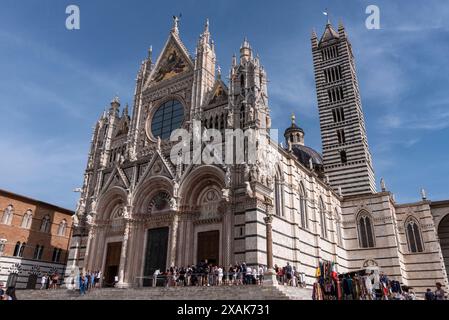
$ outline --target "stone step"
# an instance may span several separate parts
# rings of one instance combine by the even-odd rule
[[[288,299],[297,300],[311,300],[311,290],[291,287],[235,286],[218,286],[216,287],[169,287],[120,289],[110,288],[90,290],[86,295],[80,296],[79,291],[62,289],[52,290],[18,290],[16,293],[18,299],[27,300],[112,300],[116,299],[133,300],[238,300],[284,300]]]

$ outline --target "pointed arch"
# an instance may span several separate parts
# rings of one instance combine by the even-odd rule
[[[300,204],[299,208],[300,210],[301,224],[302,228],[304,228],[308,229],[309,226],[308,219],[307,199],[307,195],[306,190],[302,181],[300,181],[299,184],[299,198]]]
[[[63,219],[60,223],[58,229],[58,235],[61,236],[65,236],[67,226],[67,222],[66,219]]]
[[[14,249],[13,256],[18,257],[19,255],[20,250],[21,246],[21,242],[18,241],[16,244]]]
[[[358,213],[357,218],[357,225],[359,241],[359,246],[362,248],[371,248],[375,247],[375,237],[372,217],[370,213],[364,210],[363,210]]]
[[[31,209],[28,209],[24,215],[22,220],[21,227],[26,229],[30,229],[32,221],[32,218],[33,214]]]
[[[146,214],[155,196],[162,193],[167,194],[170,198],[173,194],[173,181],[165,176],[154,176],[149,178],[137,187],[134,193],[134,200],[133,209],[135,214]]]
[[[283,178],[282,171],[279,165],[276,166],[275,185],[275,201],[276,215],[280,216],[284,216],[284,209],[283,211],[284,203],[283,180]]]
[[[118,206],[123,206],[124,202],[126,204],[127,194],[126,190],[121,187],[114,186],[100,196],[98,200],[97,210],[97,215],[94,220],[109,220],[112,215],[113,210]]]
[[[327,223],[326,211],[323,199],[320,195],[319,200],[319,204],[318,209],[320,218],[321,236],[324,238],[328,238]]]
[[[336,207],[335,210],[335,219],[337,242],[337,244],[341,246],[343,242],[342,239],[341,219],[341,217]]]
[[[40,231],[43,232],[48,233],[50,230],[51,224],[50,220],[50,216],[49,215],[45,215],[41,222],[41,224]]]
[[[417,219],[411,216],[406,220],[405,225],[405,229],[408,246],[409,252],[412,253],[416,253],[423,252],[424,250],[424,245],[423,245],[421,229],[419,223]]]
[[[3,213],[2,219],[2,223],[4,224],[11,225],[13,216],[14,214],[14,206],[11,204],[5,208],[5,209]]]
[[[195,168],[186,175],[181,182],[179,189],[179,194],[181,198],[181,205],[193,207],[197,206],[200,198],[206,187],[209,188],[215,187],[221,191],[225,187],[224,183],[225,179],[225,172],[220,168],[216,166],[210,165],[203,165]]]

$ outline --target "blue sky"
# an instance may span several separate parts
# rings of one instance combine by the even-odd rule
[[[22,1],[2,0],[0,6],[0,151],[0,188],[23,194],[73,209],[79,196],[71,191],[81,185],[93,126],[105,107],[117,92],[123,103],[131,103],[137,71],[151,43],[156,57],[167,38],[172,22],[172,15],[182,13],[180,28],[181,37],[192,55],[206,18],[210,18],[210,29],[216,45],[217,57],[223,73],[227,75],[233,52],[237,53],[243,39],[246,35],[268,73],[270,104],[273,114],[273,126],[282,130],[289,125],[289,114],[294,111],[306,133],[306,144],[321,150],[318,117],[310,43],[311,30],[315,28],[320,36],[325,24],[324,9],[328,8],[334,25],[341,19],[346,27],[354,50],[368,134],[377,180],[384,176],[388,187],[400,202],[419,201],[419,189],[424,186],[432,200],[449,199],[449,62],[449,3],[445,1],[364,1],[360,0],[296,1],[152,1],[60,0]],[[81,12],[81,30],[69,31],[65,28],[65,7],[77,3]],[[380,7],[381,30],[365,29],[365,9],[370,3]]]

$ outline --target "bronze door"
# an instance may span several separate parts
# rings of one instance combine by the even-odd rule
[[[212,231],[202,232],[198,233],[197,252],[197,262],[204,261],[206,258],[208,261],[208,263],[217,264],[219,263],[219,231],[217,230]]]
[[[147,246],[145,260],[144,275],[143,286],[148,286],[152,285],[152,278],[155,270],[159,269],[161,273],[166,272],[166,267],[167,253],[168,243],[169,227],[164,227],[162,228],[148,229],[147,242]]]
[[[120,261],[122,242],[114,242],[109,244],[108,242],[106,259],[104,273],[104,285],[109,287],[114,285],[115,276],[118,276]]]

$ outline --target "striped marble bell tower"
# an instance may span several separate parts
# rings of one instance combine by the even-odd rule
[[[371,155],[369,149],[361,100],[352,49],[343,25],[341,23],[336,32],[328,20],[323,35],[319,41],[314,31],[311,38],[320,123],[323,154],[324,170],[332,187],[336,190],[340,187],[344,196],[350,195],[376,192],[375,180]]]

